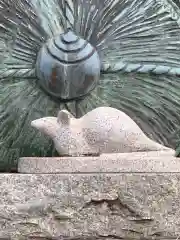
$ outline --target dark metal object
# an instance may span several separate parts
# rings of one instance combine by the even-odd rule
[[[61,35],[51,39],[45,44],[44,44],[39,53],[36,64],[36,71],[41,87],[51,96],[59,99],[68,101],[73,100],[77,100],[88,94],[95,88],[100,77],[100,71],[101,67],[100,60],[98,54],[96,50],[93,46],[83,39],[79,37],[72,31],[69,28],[65,33]]]

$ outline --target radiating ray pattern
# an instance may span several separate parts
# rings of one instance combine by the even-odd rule
[[[97,49],[102,61],[102,73],[98,87],[78,105],[82,114],[98,106],[111,106],[124,111],[133,118],[150,137],[168,146],[175,147],[176,143],[176,133],[180,125],[180,76],[180,5],[178,0],[76,0],[0,0],[0,103],[0,154],[1,158],[0,169],[9,169],[15,165],[17,159],[22,156],[52,156],[56,154],[50,141],[30,127],[30,122],[37,118],[50,115],[56,115],[59,108],[63,110],[66,106],[74,113],[74,102],[64,104],[59,101],[55,101],[45,94],[38,86],[35,68],[37,54],[42,46],[49,39],[63,32],[70,27],[79,35],[87,40]]]

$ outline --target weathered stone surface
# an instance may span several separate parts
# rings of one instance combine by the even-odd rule
[[[111,173],[126,172],[180,172],[180,159],[174,157],[174,150],[170,151],[163,151],[141,152],[126,153],[112,154],[103,154],[99,157],[70,157],[48,158],[20,158],[18,166],[18,172],[23,173],[75,173],[82,172],[86,173],[97,172],[107,172]]]
[[[80,174],[0,174],[0,236],[3,239],[27,240],[32,239],[38,240],[43,239],[95,239],[138,239],[177,239],[180,234],[180,173],[142,173],[96,174],[98,173],[90,174],[78,173]]]

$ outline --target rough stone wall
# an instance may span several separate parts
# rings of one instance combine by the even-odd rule
[[[99,173],[89,174],[80,173],[78,174],[0,174],[0,236],[3,240],[7,239],[20,240],[41,240],[60,239],[83,240],[98,239],[102,240],[123,239],[133,240],[172,239],[177,239],[180,235],[180,173],[141,173],[97,174]]]

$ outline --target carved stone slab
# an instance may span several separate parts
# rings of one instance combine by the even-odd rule
[[[162,240],[177,239],[180,235],[180,167],[178,159],[174,158],[171,151],[166,151],[162,152],[133,153],[117,155],[101,155],[98,159],[97,157],[77,158],[59,158],[55,159],[25,158],[19,160],[19,171],[24,172],[36,172],[36,174],[0,174],[0,239],[6,240],[68,240],[111,240],[115,239],[132,240]],[[56,173],[47,174],[53,172],[57,168]],[[156,173],[151,172],[156,169]],[[142,172],[147,170],[147,174]]]
[[[18,172],[21,173],[79,173],[95,173],[104,172],[108,173],[135,172],[180,172],[180,159],[174,157],[174,150],[166,151],[139,152],[128,153],[108,154],[103,154],[98,157],[69,157],[47,158],[20,158],[18,166]]]
[[[4,240],[38,240],[65,239],[92,240],[96,239],[103,240],[123,239],[124,240],[153,240],[178,239],[180,232],[180,173],[116,173],[102,174],[95,173],[89,174],[80,173],[76,174],[0,174],[0,238]]]

